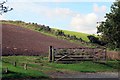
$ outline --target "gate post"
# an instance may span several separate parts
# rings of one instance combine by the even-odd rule
[[[53,58],[53,47],[51,46],[49,46],[49,57],[48,55],[49,59],[49,62],[52,62]]]
[[[105,62],[107,62],[107,50],[108,49],[104,48],[105,58]]]

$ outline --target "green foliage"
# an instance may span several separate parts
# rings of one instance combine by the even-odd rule
[[[55,33],[56,36],[64,36],[65,35],[63,31],[61,30],[57,30]]]
[[[104,42],[99,40],[99,38],[92,35],[90,35],[86,37],[90,38],[89,39],[91,43],[95,43],[101,45],[101,46],[105,46],[107,43]]]
[[[103,34],[100,36],[102,36],[102,40],[105,40],[103,41],[108,42],[108,47],[112,48],[113,49],[120,48],[120,36],[119,38],[120,30],[120,1],[118,0],[116,0],[116,3],[115,1],[111,7],[111,12],[106,14],[105,18],[106,18],[105,22],[102,22],[98,28],[98,33],[99,33]]]

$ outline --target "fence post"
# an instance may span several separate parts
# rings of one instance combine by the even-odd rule
[[[5,68],[5,73],[8,73],[8,68]]]
[[[95,47],[93,50],[93,62],[96,62],[98,60],[96,55],[97,53],[97,49]]]
[[[104,48],[105,58],[105,62],[107,62],[107,50],[108,49]]]
[[[27,64],[25,62],[24,67],[24,69],[27,70]]]
[[[15,62],[13,64],[16,68],[16,62]]]
[[[94,63],[95,59],[95,49],[93,47],[93,54],[92,52],[93,60],[92,60]]]
[[[55,50],[53,46],[52,51],[52,62],[54,62],[54,58]]]
[[[52,62],[52,58],[53,52],[53,47],[51,46],[49,46],[49,57],[48,55],[49,59],[49,62]]]

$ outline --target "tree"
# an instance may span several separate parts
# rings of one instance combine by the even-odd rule
[[[98,33],[101,33],[101,37],[103,37],[101,39],[108,43],[109,47],[115,49],[116,48],[120,48],[120,1],[119,0],[115,0],[117,1],[113,3],[111,7],[111,12],[106,14],[105,18],[107,19],[103,22],[102,21],[99,27],[97,27],[98,31]]]
[[[51,28],[48,26],[46,26],[46,31],[51,31]]]
[[[55,35],[59,36],[57,35],[61,36],[64,36],[65,35],[63,31],[61,30],[57,30],[55,33]]]
[[[3,5],[8,1],[2,1],[4,2],[0,3],[0,12],[1,16],[2,14],[7,12],[13,10],[13,8],[9,8],[7,5],[7,7]]]
[[[92,36],[94,35],[91,35],[87,36],[91,43],[97,43],[99,39],[99,38]]]

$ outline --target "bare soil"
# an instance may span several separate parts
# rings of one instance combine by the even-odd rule
[[[0,44],[1,42],[0,46],[2,43],[2,55],[5,56],[18,55],[22,55],[37,56],[37,55],[48,56],[49,46],[54,46],[56,48],[69,48],[82,47],[78,44],[72,43],[66,40],[61,40],[54,37],[48,36],[43,34],[39,32],[34,31],[27,29],[26,29],[22,27],[8,24],[2,24],[2,27],[0,27],[0,31],[2,31],[2,35],[1,36],[3,37],[0,37]],[[119,56],[119,52],[112,51],[108,51],[107,54],[108,59],[118,59],[118,60],[120,59]],[[1,49],[0,47],[0,51],[1,53]]]
[[[48,36],[38,32],[26,29],[18,26],[6,24],[2,24],[2,55],[6,56],[7,55],[33,55],[31,56],[36,55],[42,55],[42,56],[46,55],[44,56],[48,55],[49,47],[49,46],[53,46],[57,48],[57,47],[68,48],[76,47],[80,47],[80,45],[73,43],[70,42],[66,40],[62,40],[52,37]]]

